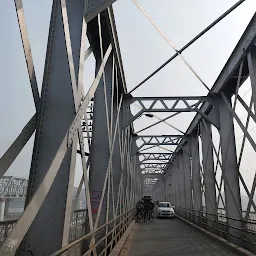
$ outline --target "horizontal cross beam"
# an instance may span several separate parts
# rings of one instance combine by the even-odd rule
[[[144,142],[138,147],[138,151],[139,150],[145,146],[147,145],[164,146],[174,146],[178,145],[181,139],[185,137],[182,135],[144,135],[142,136],[134,135],[133,138],[136,141],[140,141]]]
[[[150,158],[145,158],[141,160],[141,163],[146,161],[150,161],[154,160],[163,161],[161,162],[166,161],[168,162],[170,159],[171,158],[160,158],[152,157]]]
[[[136,154],[141,155],[171,155],[174,153],[157,153],[155,152],[151,153],[147,153],[139,152]]]
[[[163,163],[149,162],[151,163],[143,163],[140,165],[150,165],[154,164],[161,165],[165,165],[169,162]]]
[[[148,112],[198,112],[200,107],[204,102],[208,101],[208,97],[204,96],[197,96],[175,97],[133,97],[130,95],[126,95],[124,102],[124,109],[129,111],[126,111],[128,116],[124,125],[125,127],[129,125],[144,113]],[[140,108],[138,112],[134,116],[130,113],[129,109],[134,102],[138,108]]]

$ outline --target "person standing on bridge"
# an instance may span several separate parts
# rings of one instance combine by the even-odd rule
[[[139,216],[139,214],[143,215],[144,207],[144,206],[143,202],[139,200],[136,205],[136,216]]]
[[[146,222],[146,218],[148,217],[148,220],[151,221],[151,206],[150,201],[146,200],[143,200],[144,212],[144,222]]]
[[[153,201],[148,202],[150,203],[151,209],[151,218],[153,221],[154,213],[154,209],[155,205]]]

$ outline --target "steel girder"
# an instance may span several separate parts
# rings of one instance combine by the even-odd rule
[[[178,144],[183,136],[179,135],[160,135],[162,136],[154,135],[148,135],[140,136],[136,135],[132,137],[134,138],[134,140],[142,142],[142,144],[138,147],[138,151],[147,145],[153,145],[157,146],[162,145],[160,146],[178,145]]]
[[[87,7],[86,5],[85,19],[88,24],[91,20],[92,20],[100,13],[110,7],[116,0],[97,0],[95,1],[86,1]]]
[[[179,142],[184,136],[180,135],[160,135],[162,136],[156,135],[147,135],[143,136],[133,135],[134,146],[132,150],[133,155],[134,154],[138,154],[143,155],[142,151],[148,149],[144,147],[146,146],[153,147],[172,146],[177,146]],[[150,153],[149,155],[148,157],[144,157],[143,161],[150,160],[164,160],[168,159],[166,156],[169,154],[167,153],[165,157],[165,159],[163,159],[164,153],[160,155]],[[138,141],[143,142],[138,146],[136,145],[135,141]],[[160,158],[157,157],[159,156]]]
[[[150,153],[152,152],[148,153],[138,152],[137,155],[142,156],[145,158],[148,158],[153,157],[154,159],[157,158],[161,158],[165,159],[171,156],[173,154],[171,153],[162,153],[154,152]]]
[[[124,102],[124,108],[129,109],[133,103],[137,103],[141,108],[138,113],[133,116],[132,114],[126,117],[126,122],[124,123],[124,127],[129,125],[144,113],[163,112],[173,112],[177,113],[184,112],[199,112],[203,115],[200,110],[200,106],[206,101],[210,101],[210,97],[199,96],[185,97],[133,97],[130,95],[126,95]]]
[[[146,162],[149,161],[153,161],[151,160],[159,161],[155,163],[157,163],[168,164],[169,160],[170,159],[160,160],[162,159],[153,158],[151,159],[144,159],[141,161],[139,161],[139,164],[144,164],[153,163],[151,162]]]

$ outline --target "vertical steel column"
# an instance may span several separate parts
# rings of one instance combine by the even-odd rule
[[[167,171],[167,175],[166,173],[167,177],[166,190],[167,197],[167,201],[171,202],[169,201],[171,201],[171,190],[170,192],[171,185],[170,187],[171,181],[171,175],[168,167]]]
[[[231,219],[227,219],[227,224],[234,227],[239,228],[236,229],[229,227],[228,232],[232,235],[240,237],[242,234],[239,229],[242,227],[242,222],[238,221],[232,220],[233,219],[241,220],[242,216],[241,198],[240,194],[239,179],[239,172],[237,162],[235,138],[233,118],[230,112],[222,98],[219,97],[215,99],[219,110],[220,126],[219,134],[220,133],[221,154],[222,158],[222,169],[224,181],[225,200],[226,210],[226,216]],[[230,236],[230,240],[238,242],[237,241],[241,239],[234,239],[234,237]],[[227,97],[230,103],[231,105],[231,97]]]
[[[144,194],[145,188],[144,181],[145,183],[145,179],[143,176],[141,183],[141,199]],[[153,193],[153,190],[152,191]]]
[[[113,146],[112,162],[110,178],[111,181],[108,184],[108,189],[109,195],[108,212],[109,212],[107,221],[109,221],[113,219],[120,214],[120,199],[121,201],[120,194],[120,183],[122,182],[121,177],[121,168],[122,170],[121,161],[121,155],[120,148],[121,138],[119,135],[119,128],[122,123],[123,116],[119,113],[118,109],[120,104],[121,96],[119,92],[119,87],[117,79],[117,71],[113,65],[112,71],[112,94],[111,92],[112,110],[110,105],[109,107],[111,112],[110,119],[111,126],[110,127],[110,133],[113,141],[114,132],[116,127],[117,128],[114,142],[112,146]],[[115,223],[110,224],[106,229],[106,235],[115,225],[119,225],[115,232],[119,232],[121,228],[119,224],[120,220],[119,218]],[[105,245],[113,239],[114,233],[111,233],[105,241]]]
[[[135,156],[131,156],[131,166],[130,164],[131,172],[131,194],[130,203],[130,207],[132,207],[134,203],[135,189],[135,165],[136,163]]]
[[[132,128],[128,127],[128,132],[126,136],[127,136],[127,155],[125,156],[127,159],[126,163],[127,177],[126,197],[127,205],[127,209],[128,209],[130,201],[131,195],[131,166],[130,168],[131,163],[131,159],[132,145],[132,140],[131,129]]]
[[[143,180],[142,182],[143,178],[141,173],[142,171],[140,167],[138,167],[138,179],[137,177],[139,190],[138,193],[138,199],[139,201],[141,197],[142,199],[142,190]]]
[[[174,179],[175,183],[176,195],[176,205],[177,207],[181,207],[180,194],[179,178],[179,162],[178,157],[177,155],[174,161],[174,167],[175,171],[174,172],[175,176]]]
[[[137,202],[139,191],[139,182],[138,173],[139,169],[136,165],[135,167],[135,176],[134,180],[135,192],[135,196],[134,200]],[[137,163],[137,160],[136,161]]]
[[[254,104],[254,113],[256,113],[256,46],[253,46],[248,54],[247,58],[248,60],[248,65],[250,77],[252,90],[252,97]]]
[[[192,207],[191,201],[192,197],[191,177],[191,171],[190,154],[190,150],[189,145],[186,145],[185,147],[185,151],[183,151],[183,161],[184,159],[183,168],[184,178],[184,182],[185,192],[184,190],[185,196],[185,203],[186,213],[186,217],[190,217],[190,215]]]
[[[26,200],[26,205],[29,203],[43,179],[59,148],[62,141],[72,122],[75,115],[75,107],[73,98],[72,83],[70,74],[73,70],[70,70],[67,49],[67,45],[71,47],[68,41],[66,42],[65,38],[62,14],[61,1],[53,1],[47,49],[42,88],[40,109],[37,117],[36,132]],[[73,175],[75,163],[77,143],[77,139],[74,139],[73,152],[72,151],[72,145],[68,150],[62,163],[60,169],[44,202],[23,240],[17,253],[19,255],[48,255],[60,248],[69,241],[63,241],[63,235],[65,224],[65,217],[66,209],[71,209],[71,201],[67,202],[67,197],[69,182]],[[79,56],[81,44],[82,24],[84,11],[84,1],[75,1],[67,0],[68,23],[70,31],[70,36],[72,47],[73,56],[74,66],[74,74],[78,78]]]
[[[172,203],[175,207],[177,205],[176,196],[176,191],[175,176],[175,170],[173,162],[170,166],[171,170],[171,205]]]
[[[163,199],[161,198],[160,185],[158,181],[157,186],[157,190],[158,198],[161,202]]]
[[[165,195],[164,190],[165,184],[164,186],[165,182],[166,181],[162,180],[158,183],[159,185],[159,189],[160,197],[162,201],[165,201]]]
[[[140,193],[141,187],[141,177],[140,173],[141,171],[139,167],[137,167],[136,170],[135,183],[136,181],[136,202],[140,199],[141,195],[141,191]]]
[[[196,221],[200,221],[200,213],[202,210],[202,194],[201,183],[200,166],[199,147],[198,134],[197,136],[196,132],[191,135],[190,145],[191,149],[192,175],[192,179],[193,199],[193,208],[195,212],[195,219]]]
[[[163,199],[161,197],[160,186],[159,182],[160,184],[159,180],[156,184],[157,197],[159,201],[163,201]]]
[[[204,180],[205,194],[206,214],[208,226],[214,226],[215,224],[217,212],[216,194],[215,189],[215,182],[214,167],[213,154],[212,137],[211,124],[207,121],[205,119],[205,122],[200,121],[200,127],[202,142],[203,167],[203,174]]]
[[[165,175],[164,174],[162,186],[163,196],[164,200],[167,201],[167,176]]]
[[[139,199],[142,198],[143,192],[143,178],[141,172],[143,170],[139,169],[140,173],[140,190]]]
[[[105,99],[104,86],[104,81],[103,76],[96,91],[94,97],[93,122],[92,136],[91,151],[90,153],[91,157],[91,166],[90,170],[89,183],[91,196],[91,200],[93,219],[95,219],[98,212],[100,200],[103,192],[103,186],[107,170],[109,159],[110,154],[109,145],[108,124],[110,127],[111,110],[112,84],[113,60],[113,56],[111,55],[108,60],[106,64],[104,74],[105,72],[106,92],[107,102],[108,108],[106,113]],[[109,183],[108,181],[104,196],[104,198],[99,219],[98,226],[105,224],[107,215],[107,194]],[[100,67],[101,61],[100,52],[96,56],[96,73]],[[105,228],[96,234],[96,241],[105,235]],[[101,251],[104,241],[97,248]],[[108,112],[109,119],[107,124],[107,111]]]
[[[112,183],[113,189],[113,194],[114,192],[113,196],[111,190],[111,195],[114,199],[114,203],[116,206],[117,202],[120,184],[121,181],[122,183],[121,176],[121,168],[122,170],[121,161],[120,146],[121,140],[120,142],[121,137],[119,136],[118,131],[117,131],[115,140],[114,145],[112,161],[112,177],[113,185]],[[118,107],[120,102],[120,98],[121,96],[116,92],[115,94],[116,89],[115,85],[114,87],[115,91],[112,92],[117,99],[114,100],[113,108],[112,129],[112,135],[113,135],[115,128],[116,123],[119,118],[119,125],[123,123],[122,122],[123,117],[121,114],[117,115],[118,113]],[[110,202],[111,204],[112,206],[112,202]]]
[[[136,193],[137,188],[136,187],[136,181],[137,169],[137,165],[139,162],[138,156],[136,154],[132,155],[132,153],[130,158],[131,164],[130,163],[131,172],[131,192],[130,207],[136,206],[133,204],[135,203]],[[132,148],[136,147],[137,146],[134,140],[132,140]]]
[[[178,171],[179,181],[179,185],[180,203],[181,211],[183,215],[185,215],[185,211],[186,203],[185,205],[186,199],[185,191],[184,174],[184,153],[183,151],[179,151],[178,153],[179,169],[178,167],[179,173]]]
[[[162,186],[163,196],[163,200],[166,201],[167,201],[167,195],[166,190],[167,178],[166,174],[163,174],[161,188]]]
[[[122,154],[123,160],[122,172],[123,182],[122,180],[123,186],[122,191],[122,195],[121,208],[123,212],[124,210],[125,204],[125,200],[127,192],[127,142],[128,144],[127,138],[127,134],[128,128],[126,129],[121,130],[122,149],[123,155]],[[125,117],[125,113],[123,113],[123,120]]]

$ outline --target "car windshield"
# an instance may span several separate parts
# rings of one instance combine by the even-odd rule
[[[170,203],[160,202],[158,205],[158,207],[168,207],[166,208],[172,207]]]

